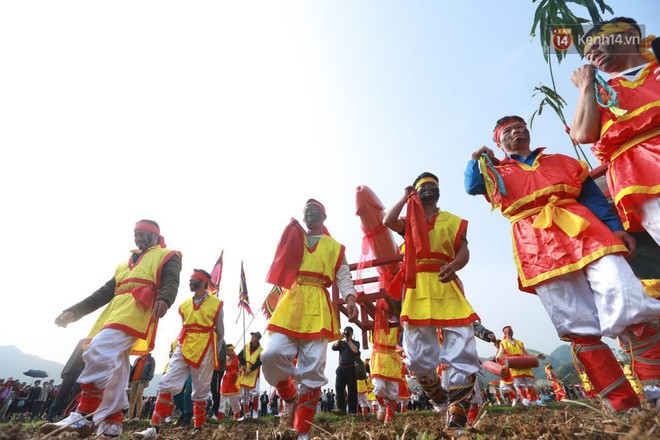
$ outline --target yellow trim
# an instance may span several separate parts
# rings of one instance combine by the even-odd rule
[[[513,241],[514,253],[514,259],[522,286],[527,287],[532,287],[544,281],[572,272],[579,270],[583,268],[590,263],[608,254],[623,252],[628,253],[627,249],[623,244],[600,248],[591,254],[584,257],[577,262],[551,271],[540,274],[533,278],[528,280],[524,276],[515,245],[515,240]]]
[[[539,159],[542,155],[544,153],[540,152],[539,153],[531,166],[526,164],[522,162],[516,161],[516,164],[526,171],[534,171],[540,166],[540,162]]]
[[[577,188],[566,184],[559,184],[544,188],[522,198],[517,201],[507,208],[506,210],[502,211],[502,214],[509,219],[516,214],[511,214],[521,207],[543,195],[551,194],[559,190],[578,197],[581,192],[581,188]]]
[[[433,183],[436,185],[434,186],[439,186],[439,182],[435,179],[431,177],[426,177],[421,179],[415,184],[415,188],[417,191],[422,184],[427,183]]]
[[[660,135],[660,127],[655,127],[657,128],[647,131],[643,132],[620,146],[618,150],[612,154],[610,158],[610,162],[611,162],[624,152],[637,145],[652,138]]]
[[[618,205],[622,198],[631,194],[660,194],[660,185],[650,186],[646,186],[636,185],[625,188],[617,193],[615,200],[615,205]]]
[[[644,67],[639,75],[635,80],[636,81],[631,81],[627,79],[622,77],[620,78],[616,78],[619,82],[621,86],[632,89],[636,88],[644,82],[649,74],[650,70],[651,63]]]
[[[608,129],[615,123],[622,122],[630,119],[652,108],[660,106],[660,99],[644,105],[634,110],[630,110],[624,115],[615,119],[612,119],[606,122],[601,129],[600,135],[601,139]]]

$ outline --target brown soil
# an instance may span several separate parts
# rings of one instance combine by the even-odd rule
[[[412,440],[451,439],[572,439],[580,438],[591,439],[660,439],[660,413],[656,410],[648,410],[628,418],[614,417],[580,406],[555,404],[551,407],[507,408],[492,407],[487,409],[476,425],[461,433],[445,429],[443,416],[430,412],[410,412],[397,416],[395,422],[385,426],[376,420],[375,416],[342,418],[321,414],[315,418],[310,437],[321,440],[335,439],[348,440],[371,440],[408,439]],[[293,431],[282,431],[277,427],[278,419],[268,417],[237,423],[232,420],[222,422],[223,429],[217,429],[218,422],[210,421],[202,432],[195,436],[195,440],[294,440],[298,435]],[[0,427],[0,439],[22,440],[40,438],[38,430],[21,432],[21,425]],[[159,439],[193,439],[188,430],[164,425],[161,431]],[[147,428],[147,422],[125,423],[122,439],[130,439],[132,433]],[[54,438],[78,438],[76,433],[66,433]]]

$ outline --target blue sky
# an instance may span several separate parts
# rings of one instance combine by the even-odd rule
[[[211,267],[221,249],[225,249],[225,269],[221,290],[226,306],[228,340],[235,343],[241,335],[236,320],[240,262],[244,259],[252,307],[256,310],[270,288],[263,281],[282,229],[292,215],[300,218],[305,199],[315,196],[327,206],[329,231],[346,246],[350,262],[358,258],[361,234],[354,204],[355,187],[368,184],[389,208],[419,173],[430,170],[441,178],[441,207],[469,220],[470,264],[460,273],[469,299],[485,325],[497,332],[510,323],[527,346],[550,352],[560,343],[537,298],[517,291],[508,224],[480,198],[467,196],[463,189],[463,171],[469,154],[482,145],[490,145],[494,121],[507,113],[528,117],[539,104],[532,88],[551,83],[538,40],[529,36],[535,4],[525,0],[462,2],[418,1],[197,3],[155,2],[17,2],[0,4],[0,55],[5,66],[0,72],[0,138],[5,156],[0,167],[4,215],[0,220],[0,239],[5,247],[0,262],[7,272],[0,280],[5,316],[0,325],[0,342],[61,363],[93,324],[98,312],[63,330],[51,324],[59,311],[85,297],[112,276],[115,266],[132,248],[132,226],[140,217],[157,219],[170,246],[185,254],[178,303],[189,295],[186,281],[193,267]],[[558,119],[549,110],[532,128],[532,144],[572,156],[572,147]],[[657,1],[609,1],[617,14],[637,18],[650,31],[660,32]],[[558,90],[568,102],[567,117],[571,119],[577,93],[568,76],[582,61],[571,55],[555,70]],[[162,367],[168,346],[180,327],[179,316],[171,312],[161,321],[156,357]],[[481,356],[493,355],[493,347],[479,343]],[[331,377],[336,355],[331,354],[326,372]],[[263,330],[266,321],[259,316],[252,328]]]

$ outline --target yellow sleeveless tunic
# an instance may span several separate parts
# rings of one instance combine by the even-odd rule
[[[135,264],[132,263],[132,258],[122,263],[117,267],[114,278],[116,284],[114,297],[101,314],[94,325],[88,336],[89,341],[104,328],[111,328],[118,329],[139,338],[133,346],[131,354],[136,355],[148,354],[154,349],[157,324],[158,320],[153,313],[153,307],[160,282],[160,277],[162,266],[175,255],[181,256],[179,252],[160,247],[160,245],[156,245],[143,252]],[[146,305],[137,301],[135,297],[141,297],[147,301]]]
[[[525,350],[524,345],[521,341],[513,339],[513,343],[510,339],[503,339],[501,343],[508,357],[521,356],[525,356]],[[510,368],[509,370],[512,378],[527,377],[534,378],[533,369],[520,369]]]
[[[310,247],[306,236],[303,258],[296,281],[290,290],[284,290],[277,306],[267,326],[267,330],[284,334],[298,339],[315,339],[324,337],[331,341],[342,339],[338,319],[334,311],[327,288],[331,286],[344,257],[344,247],[331,237],[323,235],[314,246]]]
[[[181,345],[181,351],[186,362],[194,368],[198,368],[205,356],[208,349],[211,348],[214,358],[214,366],[216,369],[220,366],[217,357],[217,339],[215,331],[216,328],[215,323],[223,304],[220,299],[212,295],[208,295],[197,307],[194,302],[194,296],[187,299],[179,306],[179,313],[183,322],[183,327],[178,339]]]
[[[254,352],[250,351],[250,345],[249,343],[245,345],[243,353],[246,362],[247,372],[241,372],[237,384],[242,387],[251,389],[255,388],[258,377],[259,379],[260,367],[252,371],[249,371],[250,367],[256,363],[260,354],[263,350],[263,348],[260,344]]]
[[[454,259],[462,237],[467,228],[467,221],[446,211],[440,211],[429,221],[429,239],[431,250],[431,259],[417,259],[416,264],[416,287],[406,289],[402,305],[401,316],[401,322],[407,322],[411,325],[420,326],[428,325],[442,327],[465,326],[479,319],[464,295],[462,284],[458,278],[448,283],[441,283],[438,279],[438,274],[441,267]]]
[[[373,346],[370,363],[371,371],[371,377],[392,381],[402,382],[401,367],[402,361],[400,355],[395,351],[399,340],[400,328],[396,328],[389,328],[389,335],[382,329],[372,331],[372,340]]]

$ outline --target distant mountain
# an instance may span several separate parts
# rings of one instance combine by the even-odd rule
[[[60,374],[65,365],[56,362],[43,359],[35,355],[26,354],[21,351],[16,346],[0,346],[0,378],[5,378],[12,377],[16,379],[30,383],[33,379],[22,374],[29,369],[45,370],[49,375],[46,380],[54,379],[56,383],[61,383]]]

